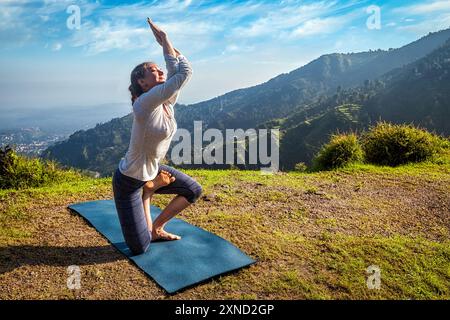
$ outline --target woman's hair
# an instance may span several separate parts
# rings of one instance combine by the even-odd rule
[[[134,102],[143,92],[142,88],[138,82],[138,79],[141,79],[145,77],[145,70],[149,70],[151,65],[156,64],[152,62],[143,62],[135,67],[131,73],[130,79],[131,81],[129,88],[128,88],[131,94],[131,100],[133,105]]]

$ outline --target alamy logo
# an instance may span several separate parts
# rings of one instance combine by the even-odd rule
[[[71,5],[67,8],[66,12],[70,14],[72,14],[67,18],[66,23],[68,29],[72,30],[74,29],[79,30],[81,26],[81,11],[79,6],[75,5]]]
[[[374,30],[374,29],[378,30],[381,29],[381,9],[380,7],[375,5],[370,5],[366,10],[366,12],[370,15],[366,22],[366,25],[369,30]]]
[[[202,121],[194,121],[193,139],[188,129],[179,128],[176,133],[173,139],[175,144],[171,151],[170,158],[173,163],[177,165],[186,164],[205,164],[209,165],[218,164],[241,164],[260,165],[262,173],[271,173],[279,171],[279,129],[248,129],[245,131],[242,129],[225,129],[225,138],[222,130],[210,128],[203,132],[202,127]],[[209,144],[204,147],[203,145],[204,141]],[[248,162],[246,162],[246,152],[248,157]]]
[[[73,265],[72,265],[67,268],[67,274],[68,272],[69,276],[67,279],[67,288],[71,290],[77,290],[81,288],[81,274],[79,266]]]
[[[368,288],[371,289],[380,289],[381,285],[381,271],[378,265],[370,265],[366,270],[367,274],[369,275],[366,283]]]

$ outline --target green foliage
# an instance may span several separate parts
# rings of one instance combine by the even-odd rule
[[[442,152],[446,145],[448,146],[448,141],[434,134],[410,125],[398,125],[385,122],[379,122],[366,133],[362,136],[362,147],[365,153],[365,157],[367,162],[375,164],[384,165],[395,166],[412,162],[418,162],[430,160]]]
[[[313,161],[313,170],[327,170],[342,167],[351,163],[361,161],[363,158],[363,152],[361,147],[359,144],[357,135],[353,133],[347,134],[336,134],[332,135],[330,142],[324,145]]]
[[[0,189],[21,189],[33,187],[38,187],[47,184],[61,181],[69,175],[73,175],[75,173],[71,171],[65,172],[59,169],[56,163],[52,161],[46,161],[35,158],[33,159],[18,155],[10,146],[6,146],[0,149]]]
[[[298,162],[300,163],[295,164],[294,170],[300,172],[306,172],[308,169],[307,165],[303,162]]]

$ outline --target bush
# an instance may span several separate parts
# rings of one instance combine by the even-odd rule
[[[367,162],[380,165],[396,166],[412,162],[418,162],[430,160],[443,151],[444,147],[448,142],[438,136],[424,130],[415,127],[411,125],[397,125],[384,122],[380,122],[362,136],[362,147],[365,153],[365,157]]]
[[[313,170],[328,170],[345,166],[345,165],[363,160],[363,152],[361,146],[359,145],[358,138],[353,132],[349,134],[336,134],[332,136],[329,142],[323,146],[313,161]]]
[[[51,161],[45,161],[38,159],[31,159],[18,155],[9,145],[3,148],[0,148],[0,189],[20,189],[32,187],[38,187],[53,182],[57,182],[64,178],[64,173],[57,166],[55,162]]]
[[[308,168],[306,164],[304,162],[300,162],[296,164],[295,165],[294,170],[298,172],[307,172]]]

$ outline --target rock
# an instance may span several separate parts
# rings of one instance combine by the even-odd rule
[[[207,194],[202,196],[202,200],[207,201],[214,201],[216,199],[216,195],[214,194]]]

